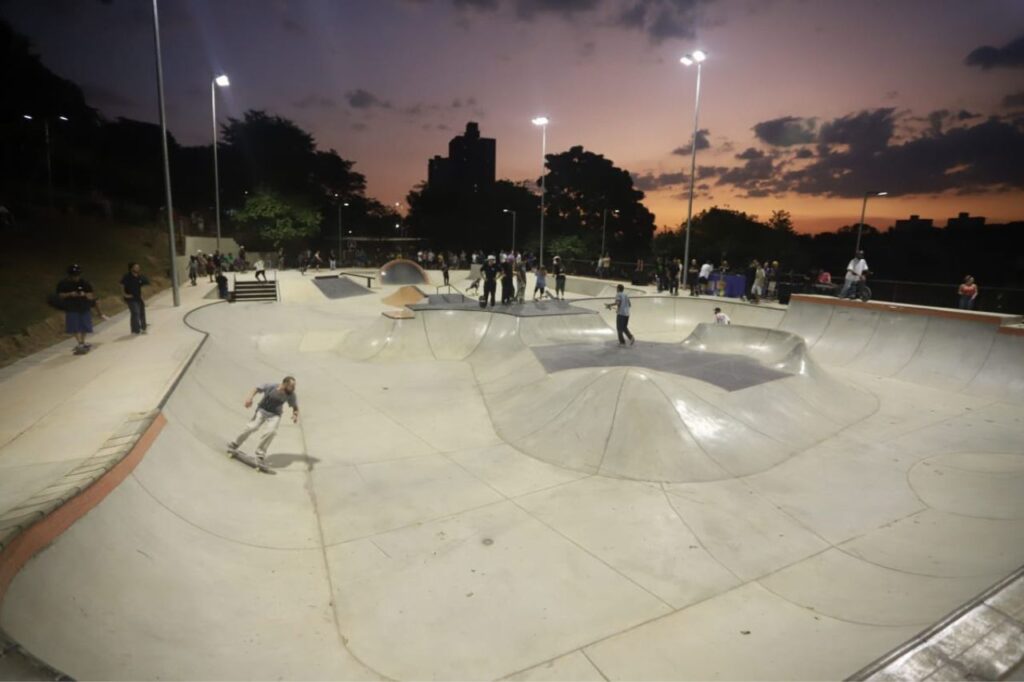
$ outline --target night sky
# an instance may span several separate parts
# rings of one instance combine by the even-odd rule
[[[211,136],[209,89],[213,75],[227,72],[232,85],[218,93],[221,121],[253,108],[284,115],[313,133],[320,148],[334,148],[368,178],[368,194],[392,205],[425,176],[428,157],[446,153],[448,139],[472,120],[497,141],[499,178],[523,180],[540,175],[540,133],[529,121],[538,113],[549,115],[548,152],[580,144],[632,172],[660,226],[678,224],[686,215],[687,146],[692,132],[695,69],[679,65],[679,56],[698,47],[708,51],[702,82],[697,211],[717,204],[767,217],[774,208],[791,210],[799,230],[812,231],[856,222],[865,190],[888,190],[892,196],[870,202],[867,221],[883,227],[914,212],[941,224],[962,210],[987,216],[992,223],[1024,217],[1024,0],[160,0],[169,128],[183,144],[208,144]],[[106,115],[155,121],[157,109],[149,0],[0,0],[0,14],[30,38],[47,67],[83,86],[89,103]]]

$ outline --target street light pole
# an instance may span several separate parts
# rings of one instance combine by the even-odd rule
[[[690,238],[692,222],[692,210],[696,178],[695,173],[695,165],[697,145],[701,74],[702,62],[708,57],[703,50],[696,50],[692,53],[683,56],[680,61],[684,65],[689,66],[695,63],[697,67],[696,90],[694,113],[693,137],[691,143],[691,167],[686,232],[684,242],[684,262],[682,270],[682,282],[684,289],[687,285],[689,264],[690,259],[689,254]]]
[[[165,188],[165,198],[168,229],[170,264],[173,304],[176,307],[180,306],[180,297],[176,253],[171,184],[169,165],[169,156],[167,140],[165,107],[158,8],[158,0],[152,1],[158,93]]]
[[[337,255],[340,261],[340,259],[342,248],[343,223],[342,212],[343,207],[348,207],[348,202],[341,202],[338,194],[336,192],[335,197],[339,198],[338,205],[338,251]]]
[[[517,211],[508,209],[503,209],[503,213],[508,213],[512,215],[512,251],[515,255],[516,229]]]
[[[215,184],[216,241],[216,250],[220,252],[221,226],[220,194],[219,187],[218,146],[218,131],[216,109],[216,86],[226,87],[230,84],[227,75],[219,75],[211,81],[211,99],[213,142],[213,153]]]
[[[544,233],[545,211],[546,177],[546,127],[549,122],[548,118],[543,116],[532,119],[533,124],[541,127],[542,131],[542,170],[541,183],[542,189],[540,205],[540,231],[539,262],[540,266],[544,264]]]
[[[854,252],[855,256],[860,250],[860,246],[866,211],[866,206],[869,196],[886,196],[888,193],[884,191],[869,191],[864,194],[862,206],[862,211],[859,224],[858,225],[856,244]]]
[[[606,231],[607,217],[609,209],[607,207],[603,209],[602,234],[601,253],[598,255],[603,258],[605,253],[606,237]],[[618,214],[618,209],[611,209],[614,216]]]

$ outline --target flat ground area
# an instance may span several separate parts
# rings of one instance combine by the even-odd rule
[[[17,574],[0,608],[0,626],[31,653],[77,679],[836,679],[845,677],[922,630],[1024,564],[1024,337],[1003,332],[993,320],[804,300],[785,308],[711,299],[634,296],[630,323],[639,345],[619,347],[606,301],[571,295],[573,305],[594,314],[516,315],[469,309],[419,309],[407,320],[382,316],[395,285],[348,298],[329,298],[307,277],[283,272],[280,303],[209,304],[174,323],[175,334],[208,335],[162,410],[168,422],[131,476]],[[263,475],[226,456],[225,447],[251,416],[242,403],[253,386],[295,375],[302,419],[283,421],[268,459],[277,476]],[[727,309],[732,327],[709,326],[715,304]],[[113,342],[81,359],[100,363]]]

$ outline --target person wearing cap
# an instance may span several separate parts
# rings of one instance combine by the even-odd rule
[[[489,299],[489,305],[493,307],[495,304],[495,299],[497,283],[497,278],[500,271],[494,255],[488,255],[486,263],[481,268],[481,274],[484,279],[484,289],[483,300],[485,305]]]
[[[92,346],[85,341],[86,335],[93,332],[91,309],[95,296],[93,288],[90,283],[81,277],[82,267],[76,264],[68,267],[68,277],[59,282],[56,289],[57,296],[60,300],[64,308],[66,333],[73,335],[77,343],[73,353],[82,354],[88,351]]]
[[[564,265],[562,264],[560,256],[555,256],[553,260],[552,271],[555,276],[555,298],[564,299],[566,280],[566,271]]]

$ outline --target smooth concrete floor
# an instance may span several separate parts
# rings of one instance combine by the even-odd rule
[[[933,319],[891,320],[882,313],[803,304],[786,310],[720,302],[737,324],[724,330],[706,327],[715,300],[635,298],[631,327],[640,339],[684,343],[690,351],[744,354],[787,377],[731,391],[696,378],[625,364],[545,371],[534,350],[569,343],[606,343],[615,336],[608,313],[531,319],[469,311],[420,311],[412,321],[381,318],[388,286],[369,295],[328,301],[307,278],[284,272],[281,303],[219,304],[192,312],[188,322],[211,335],[165,407],[168,424],[132,476],[18,574],[0,610],[0,625],[35,656],[79,679],[838,679],[906,640],[1024,563],[1024,421],[1018,368],[992,365],[1022,355],[989,325]],[[283,421],[269,459],[279,476],[263,476],[224,456],[224,445],[249,418],[242,402],[252,385],[295,374],[303,420]]]

